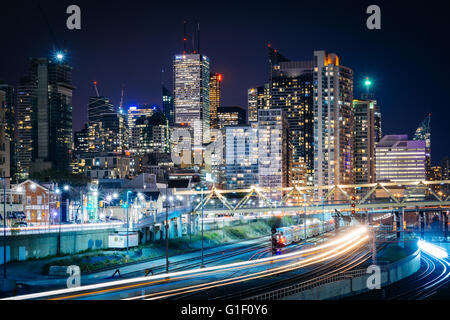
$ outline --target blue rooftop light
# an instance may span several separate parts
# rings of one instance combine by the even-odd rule
[[[62,62],[64,60],[65,56],[63,52],[61,51],[59,51],[55,53],[55,57],[57,61]]]

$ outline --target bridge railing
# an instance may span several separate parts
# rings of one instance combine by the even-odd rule
[[[369,184],[341,185],[293,187],[264,189],[254,186],[248,189],[230,190],[222,190],[213,188],[204,192],[204,201],[200,202],[200,191],[191,190],[187,191],[175,191],[175,194],[190,195],[195,198],[193,212],[199,212],[202,208],[206,211],[216,211],[222,213],[228,212],[232,213],[237,212],[247,213],[253,210],[285,210],[285,211],[302,209],[315,211],[328,210],[332,207],[337,209],[354,211],[386,207],[416,207],[422,204],[429,206],[450,206],[450,180],[443,181],[419,181],[397,182],[380,182]],[[278,198],[273,198],[274,191],[278,191]]]

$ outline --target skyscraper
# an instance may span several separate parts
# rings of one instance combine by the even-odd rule
[[[237,126],[228,126],[224,128],[225,144],[225,158],[226,180],[226,189],[245,189],[258,184],[258,131],[256,123],[251,125]]]
[[[16,98],[16,94],[15,90],[13,86],[5,83],[0,82],[0,91],[4,91],[4,100],[5,122],[5,134],[9,142],[9,148],[10,172],[11,178],[13,183],[16,183],[18,179],[17,173],[16,154],[16,138],[15,131],[16,125],[15,120]]]
[[[218,108],[217,113],[217,128],[220,129],[224,128],[226,126],[238,126],[246,124],[246,110],[238,106],[224,106]]]
[[[175,55],[173,64],[174,66],[174,98],[175,124],[189,124],[195,130],[194,145],[200,146],[201,144],[210,142],[210,104],[209,97],[210,65],[209,58],[198,53]]]
[[[444,157],[442,160],[441,164],[442,180],[450,180],[450,157]],[[442,188],[442,191],[448,196],[450,193],[450,184],[444,184]]]
[[[324,51],[314,51],[314,173],[314,185],[320,185],[354,184],[353,165],[353,110],[352,106],[353,98],[353,72],[350,68],[340,65],[338,56]]]
[[[209,92],[210,108],[210,127],[216,129],[218,128],[218,126],[217,111],[220,106],[220,97],[221,83],[223,79],[223,78],[222,74],[216,73],[210,75],[210,87]]]
[[[259,110],[258,115],[258,176],[259,186],[268,189],[266,195],[273,199],[281,199],[283,193],[280,188],[288,187],[290,184],[292,157],[288,123],[282,109],[277,109]]]
[[[163,111],[169,124],[169,126],[172,126],[174,122],[174,111],[173,96],[171,92],[163,85],[162,88],[162,101]]]
[[[248,121],[249,123],[258,121],[258,110],[265,109],[270,109],[271,103],[271,94],[270,83],[265,84],[265,85],[253,88],[248,89]]]
[[[377,142],[376,119],[375,113],[379,109],[375,100],[353,100],[354,118],[354,168],[355,184],[362,184],[373,183],[376,181],[375,170],[375,146]]]
[[[420,124],[416,131],[414,135],[413,140],[420,140],[425,141],[426,145],[426,179],[428,180],[430,179],[432,175],[431,168],[431,114],[429,114]]]
[[[313,132],[314,127],[313,108],[313,61],[291,61],[277,53],[273,48],[269,47],[269,54],[271,69],[271,102],[270,104],[272,108],[281,108],[286,115],[289,126],[289,136],[293,147],[292,152],[292,184],[298,186],[312,185],[314,168],[313,165],[313,143],[314,139]]]
[[[33,143],[33,151],[34,155],[32,165],[32,171],[38,172],[47,169],[52,168],[59,171],[70,171],[71,162],[72,140],[72,93],[75,88],[72,83],[72,67],[65,63],[62,55],[57,55],[54,59],[44,58],[31,58],[31,78],[35,85],[34,89],[35,93],[35,103],[33,106],[34,111],[32,114],[36,134]]]
[[[16,162],[17,168],[17,174],[20,182],[29,178],[31,163],[35,155],[33,149],[36,134],[35,113],[34,107],[36,95],[36,84],[31,77],[22,77],[17,88],[16,119],[17,117],[17,142],[16,146],[17,154]]]
[[[89,152],[89,129],[87,124],[85,124],[83,128],[79,131],[74,132],[74,153],[78,155]]]
[[[133,129],[135,125],[136,120],[141,117],[143,116],[147,117],[151,117],[158,109],[158,105],[132,105],[134,106],[129,106],[127,112],[127,124],[130,131],[130,133]]]
[[[101,152],[121,154],[125,152],[128,148],[128,133],[127,120],[124,114],[117,112],[108,97],[90,97],[88,105],[88,110],[89,152]]]
[[[250,88],[249,90],[248,88],[247,101],[247,114],[248,114],[247,118],[249,123],[256,122],[257,122],[258,118],[257,115],[258,111],[257,104],[258,101],[257,96],[257,88]]]
[[[0,126],[0,171],[1,177],[10,177],[10,138],[7,132],[8,127],[4,125]],[[0,124],[6,124],[7,122],[7,113],[8,107],[6,101],[6,93],[0,89]],[[10,179],[5,178],[6,187],[9,187]]]
[[[104,96],[97,96],[95,97],[91,97],[89,98],[88,107],[88,120],[89,124],[100,121],[103,114],[107,113],[114,112],[114,107],[109,98]]]

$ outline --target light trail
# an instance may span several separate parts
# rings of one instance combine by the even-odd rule
[[[79,287],[49,291],[8,298],[3,300],[15,300],[32,299],[47,298],[58,295],[75,294],[67,296],[57,297],[62,299],[92,295],[108,292],[121,290],[151,285],[157,283],[166,282],[173,279],[187,277],[191,277],[200,274],[206,274],[215,271],[232,268],[241,268],[257,266],[267,262],[271,263],[284,261],[294,258],[298,258],[303,255],[321,250],[342,244],[346,245],[350,242],[366,234],[364,239],[368,239],[366,227],[359,227],[354,230],[334,240],[320,245],[314,248],[310,248],[290,253],[280,256],[227,264],[218,266],[214,266],[201,269],[188,270],[165,274],[156,275],[148,277],[141,277],[110,282],[90,285]],[[96,291],[74,294],[78,292],[89,291],[94,290]]]
[[[125,299],[123,300],[134,300],[148,298],[145,300],[152,300],[165,298],[176,295],[190,293],[233,284],[256,279],[275,275],[286,272],[291,271],[314,264],[316,264],[339,256],[354,249],[368,240],[369,236],[365,236],[353,244],[349,241],[336,248],[313,257],[294,263],[288,265],[275,268],[276,269],[262,271],[248,275],[241,276],[230,279],[220,280],[198,285],[182,288],[174,289],[163,292],[154,293],[143,296],[139,296]],[[330,255],[330,251],[335,253]]]

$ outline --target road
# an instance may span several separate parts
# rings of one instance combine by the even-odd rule
[[[366,249],[369,236],[366,227],[354,227],[317,245],[305,247],[299,244],[290,247],[281,255],[273,257],[267,257],[267,248],[260,248],[252,253],[246,252],[251,256],[245,261],[226,263],[222,261],[217,265],[150,276],[126,279],[105,283],[14,297],[9,299],[54,299],[58,300],[75,299],[170,299],[181,297],[197,298],[201,299],[226,298],[230,291],[235,292],[236,286],[253,287],[257,282],[259,286],[281,281],[279,277],[285,277],[284,281],[289,281],[288,277],[282,275],[293,272],[290,277],[308,277],[334,270],[341,271],[345,268],[350,268],[362,260],[362,256],[367,255]],[[340,265],[341,269],[336,268]]]

